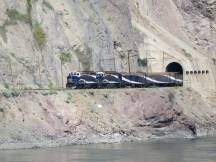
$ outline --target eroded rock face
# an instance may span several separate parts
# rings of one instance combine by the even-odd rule
[[[130,21],[131,17],[129,7],[127,1],[98,1],[94,0],[82,1],[71,1],[67,0],[63,1],[58,0],[54,1],[41,0],[37,1],[31,0],[29,5],[26,0],[21,2],[15,1],[5,1],[1,4],[2,12],[0,15],[1,45],[1,81],[11,83],[15,86],[46,86],[50,84],[59,87],[61,75],[60,71],[61,67],[60,55],[66,53],[70,53],[71,57],[67,62],[63,63],[64,79],[68,72],[74,70],[110,70],[125,71],[129,68],[125,64],[128,50],[131,50],[133,55],[137,54],[137,45],[141,37],[133,28]],[[130,60],[133,68],[137,68],[137,61]],[[118,47],[114,47],[114,42],[117,42]]]
[[[147,42],[149,33],[141,32],[133,26],[133,21],[135,20],[144,26],[147,26],[153,22],[167,31],[175,37],[179,38],[201,53],[215,55],[216,32],[215,21],[215,1],[201,0],[196,1],[190,0],[174,0],[170,1],[164,0],[159,1],[155,0],[142,0],[138,1],[130,0],[120,0],[116,1],[112,0],[87,0],[83,1],[59,0],[46,0],[14,1],[3,0],[0,6],[1,11],[0,16],[0,68],[1,90],[6,83],[11,86],[24,88],[46,86],[60,87],[62,74],[64,79],[69,71],[78,70],[105,70],[128,71],[127,57],[128,53],[132,56],[130,61],[132,71],[145,71],[145,67],[138,67],[137,58],[145,55],[149,42]],[[70,58],[61,65],[60,56],[66,53],[70,53]],[[171,48],[181,51],[183,47],[177,48],[172,41],[164,40]],[[151,40],[155,43],[164,34],[158,34],[158,38]],[[151,32],[159,30],[155,25]],[[63,75],[61,72],[61,66],[63,66]],[[161,46],[161,42],[159,44],[155,46]],[[142,16],[135,16],[138,14]]]
[[[75,144],[97,143],[104,142],[116,142],[136,140],[143,140],[167,138],[191,138],[206,135],[211,135],[215,133],[216,112],[214,107],[206,104],[200,99],[200,95],[191,90],[187,89],[162,88],[162,89],[103,90],[95,90],[64,92],[54,93],[49,91],[40,93],[26,93],[14,98],[7,98],[1,95],[0,118],[0,148],[42,147]]]
[[[216,14],[215,16],[216,7],[215,3],[216,1],[204,0],[195,0],[185,1],[187,0],[180,1],[176,0],[174,1],[185,22],[183,27],[184,31],[187,35],[187,36],[198,49],[202,51],[201,47],[202,48],[206,50],[202,52],[208,52],[205,54],[209,54],[214,55],[215,53],[215,47],[214,45],[216,41],[215,37],[216,37],[215,32],[216,34],[215,22]]]

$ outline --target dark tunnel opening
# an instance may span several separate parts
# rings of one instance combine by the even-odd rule
[[[168,64],[166,68],[166,72],[173,72],[183,75],[183,70],[182,66],[178,63],[177,62],[173,62],[169,64]]]

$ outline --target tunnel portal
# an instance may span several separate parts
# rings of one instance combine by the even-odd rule
[[[173,63],[168,64],[166,68],[166,72],[173,72],[183,75],[183,69],[181,65],[182,64],[180,64],[176,62],[171,62]]]

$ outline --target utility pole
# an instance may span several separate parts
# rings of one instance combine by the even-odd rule
[[[115,55],[113,59],[114,67],[114,71],[116,71],[116,62]]]
[[[130,52],[132,51],[128,50],[127,52],[128,56],[128,67],[129,73],[131,73],[130,60]]]
[[[40,54],[38,54],[38,62],[39,66],[38,64],[39,75],[39,79],[40,89],[42,85],[42,81],[41,70],[41,61]]]
[[[128,58],[127,56],[128,60],[128,67],[129,73],[131,73],[131,69],[130,58],[132,57],[136,57],[140,55],[137,54],[131,55],[131,52],[133,51],[137,52],[137,50],[131,50],[127,50],[127,52]]]
[[[78,67],[80,73],[80,71],[81,67],[80,62],[79,60]]]
[[[64,87],[63,82],[64,84],[63,71],[63,64],[61,59],[61,76],[62,88],[63,89]]]
[[[10,71],[11,75],[10,73],[11,77],[11,82],[13,86],[13,70],[11,60],[9,56],[8,62],[9,60],[9,65]]]
[[[148,52],[148,44],[146,44],[147,48],[146,46],[146,60],[147,64],[146,69],[146,73],[150,72],[149,71],[148,63],[149,61],[149,60],[148,56],[149,58],[148,54],[149,50]]]
[[[163,63],[162,67],[165,72],[165,52],[163,50],[163,58],[162,63]]]

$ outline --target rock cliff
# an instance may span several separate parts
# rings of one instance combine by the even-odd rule
[[[132,0],[63,0],[2,0],[0,7],[1,11],[0,16],[0,69],[1,89],[8,85],[18,88],[24,88],[47,87],[49,86],[58,87],[62,86],[62,76],[65,85],[65,78],[69,71],[78,70],[105,70],[128,71],[128,63],[127,56],[130,55],[130,63],[133,71],[146,71],[146,64],[139,66],[138,58],[145,59],[147,53],[152,54],[159,50],[165,50],[170,49],[180,51],[187,51],[189,47],[195,49],[199,53],[213,57],[215,54],[216,33],[215,16],[215,1],[211,0],[138,0],[140,1]],[[137,22],[147,29],[143,30],[137,26]],[[179,39],[183,42],[178,42],[178,47],[174,42],[175,39]],[[152,38],[152,34],[157,35]],[[188,46],[183,45],[185,42]],[[162,44],[166,41],[166,45]]]
[[[211,88],[214,90],[210,94],[215,102],[215,87],[216,46],[216,0],[211,0],[1,0],[0,7],[0,96],[0,148],[27,148],[45,146],[54,146],[81,143],[113,142],[173,137],[192,137],[215,134],[215,104],[206,102],[202,95]],[[164,71],[166,61],[157,61],[164,59],[164,54],[168,63],[177,59],[180,63],[184,64],[184,82],[199,91],[201,86],[202,90],[197,92],[189,88],[140,89],[124,90],[92,90],[55,92],[55,88],[65,87],[66,76],[70,71],[81,70],[105,70],[128,71],[128,55],[132,72],[143,71]],[[196,74],[204,70],[205,75],[186,75],[187,70]],[[31,91],[32,88],[49,88],[49,91]],[[177,56],[175,59],[169,57]]]
[[[216,124],[216,115],[215,106],[210,106],[203,101],[198,93],[190,89],[174,88],[164,88],[156,89],[109,90],[95,90],[59,92],[52,91],[36,92],[23,92],[13,96],[0,96],[1,103],[0,110],[0,149],[23,148],[30,148],[76,144],[100,143],[103,142],[108,143],[115,142],[145,140],[169,138],[192,138],[207,135],[211,135],[215,134]]]

